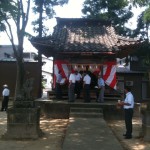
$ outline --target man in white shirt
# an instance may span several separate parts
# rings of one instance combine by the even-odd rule
[[[81,74],[77,71],[75,71],[76,82],[75,83],[75,94],[77,94],[77,95],[76,99],[77,97],[79,100],[82,86],[82,78]]]
[[[134,98],[132,92],[131,94],[131,90],[130,87],[125,87],[124,89],[126,96],[123,102],[119,102],[119,105],[123,106],[125,113],[125,117],[126,133],[122,135],[125,136],[125,139],[131,139],[132,137],[132,122],[133,114],[134,102]]]
[[[68,101],[70,102],[74,102],[75,100],[75,95],[74,91],[75,87],[75,79],[76,81],[75,76],[75,72],[76,71],[72,70],[70,76],[69,75],[69,80],[68,93]]]
[[[8,85],[4,84],[6,85],[3,85],[4,89],[3,88],[2,94],[3,98],[2,103],[1,111],[5,111],[4,110],[6,111],[8,107],[8,103],[9,99],[10,91],[8,88]]]
[[[97,101],[102,103],[103,101],[104,103],[104,97],[105,87],[105,83],[102,77],[102,75],[98,75],[98,86],[99,92],[99,96]]]
[[[89,76],[89,72],[87,70],[86,74],[83,79],[83,83],[84,97],[84,102],[90,102],[90,91],[91,77]]]
[[[62,74],[61,70],[59,70],[57,75],[56,76],[56,85],[55,89],[56,95],[56,99],[62,99],[62,87],[61,86]]]

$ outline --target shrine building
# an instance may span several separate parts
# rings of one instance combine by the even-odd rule
[[[146,91],[147,84],[143,78],[145,72],[135,71],[130,69],[130,67],[126,68],[119,68],[118,65],[117,59],[129,58],[129,56],[143,43],[138,39],[125,37],[117,34],[115,30],[110,21],[106,21],[98,19],[76,18],[57,18],[57,24],[54,28],[53,34],[47,37],[39,38],[36,37],[31,39],[32,45],[39,51],[47,57],[53,57],[53,87],[55,87],[55,77],[59,70],[62,70],[63,76],[66,80],[66,84],[67,83],[70,71],[73,69],[78,70],[81,74],[88,70],[91,74],[92,78],[91,89],[93,89],[97,83],[96,76],[101,73],[105,81],[106,87],[105,94],[112,94],[123,93],[124,87],[125,85],[132,86],[133,92],[136,98],[136,101],[139,101],[147,97],[147,92],[142,96],[144,86]]]

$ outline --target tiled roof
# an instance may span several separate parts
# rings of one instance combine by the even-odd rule
[[[38,47],[43,45],[46,49],[50,49],[46,52],[48,53],[52,52],[67,53],[116,53],[120,52],[121,49],[124,48],[130,47],[140,43],[140,41],[136,39],[127,38],[117,35],[114,29],[111,25],[111,22],[107,21],[89,19],[81,18],[57,18],[57,24],[54,29],[53,35],[46,38],[32,40],[32,44],[39,49]]]

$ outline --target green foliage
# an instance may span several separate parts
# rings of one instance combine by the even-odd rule
[[[141,7],[146,6],[150,3],[150,0],[130,0],[133,5],[133,6],[137,7],[137,6]]]
[[[133,31],[132,35],[133,37],[137,36],[141,38],[141,40],[143,40],[146,42],[144,43],[143,43],[141,47],[138,48],[135,54],[139,59],[141,63],[143,66],[147,66],[149,69],[150,63],[150,50],[149,37],[148,30],[149,32],[150,22],[150,0],[133,0],[131,1],[133,5],[133,6],[138,7],[136,6],[140,7],[144,7],[146,9],[138,16],[137,23],[137,28],[134,30]]]
[[[98,18],[106,20],[111,20],[113,25],[115,26],[117,32],[124,35],[125,34],[130,30],[123,25],[133,16],[133,13],[131,11],[131,6],[130,6],[128,1],[126,0],[85,0],[82,11],[84,15],[88,18]]]
[[[145,10],[143,19],[146,24],[149,24],[150,22],[150,7]]]
[[[133,36],[137,36],[144,40],[149,40],[149,36],[148,32],[150,25],[150,8],[148,8],[140,14],[137,20],[137,27],[133,32]]]
[[[106,20],[111,20],[113,25],[115,26],[117,32],[123,34],[128,33],[123,31],[128,31],[126,27],[124,25],[133,15],[133,13],[131,11],[131,6],[129,6],[129,2],[125,0],[91,0],[85,0],[82,11],[84,15],[88,18],[98,18]]]
[[[100,18],[106,20],[111,20],[116,30],[119,34],[125,35],[133,37],[137,36],[143,39],[149,39],[148,30],[149,30],[150,20],[150,0],[129,0],[131,1],[125,0],[85,0],[82,11],[86,18]],[[126,27],[125,28],[125,23],[127,23],[129,19],[133,16],[133,13],[131,12],[131,8],[134,6],[135,7],[143,7],[146,9],[138,16],[137,23],[137,27],[136,29],[132,31],[132,30]]]
[[[148,38],[147,35],[146,29],[146,25],[143,18],[144,16],[144,12],[143,12],[138,16],[137,23],[137,27],[134,31],[133,29],[133,36],[132,34],[133,37],[137,36],[141,38],[142,39],[147,39]]]
[[[149,40],[148,29],[149,31],[150,21],[150,0],[133,0],[133,6],[145,7],[144,8],[146,9],[138,16],[137,23],[137,27],[133,32],[133,36],[136,36],[141,37],[139,38],[146,40],[144,39]]]
[[[16,16],[17,8],[15,1],[14,3],[13,0],[1,0],[0,3],[0,31],[5,31],[6,30],[6,26],[5,22],[6,20],[14,18],[14,20],[16,20]]]

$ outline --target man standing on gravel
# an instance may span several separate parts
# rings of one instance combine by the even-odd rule
[[[4,89],[3,88],[2,94],[3,98],[2,103],[1,111],[5,111],[4,110],[6,111],[8,107],[8,103],[9,99],[10,91],[8,88],[8,85],[4,84],[6,85],[3,85]]]
[[[126,133],[122,135],[125,136],[125,139],[131,139],[132,137],[132,122],[133,114],[134,102],[134,98],[132,92],[131,94],[131,90],[130,87],[125,87],[124,89],[126,96],[124,101],[118,103],[118,105],[120,105],[124,107],[125,117]]]

